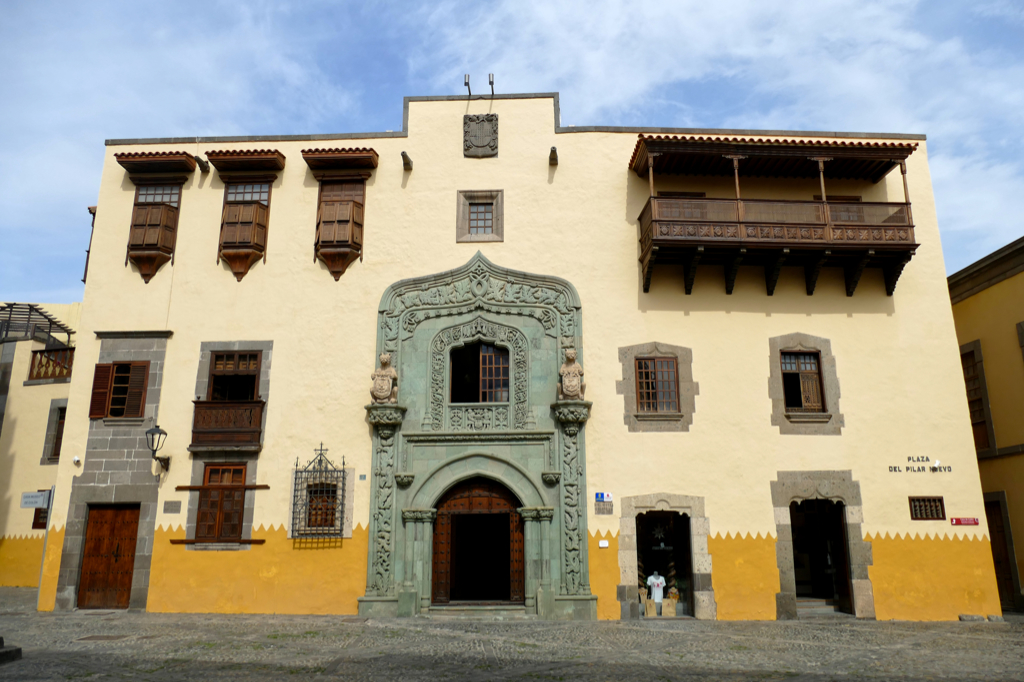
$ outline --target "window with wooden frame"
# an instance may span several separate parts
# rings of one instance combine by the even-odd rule
[[[637,408],[639,413],[679,413],[677,358],[672,357],[656,357],[654,358],[636,358]]]
[[[911,515],[911,520],[945,520],[944,500],[943,497],[908,497]]]
[[[66,408],[58,408],[57,419],[53,447],[49,457],[50,460],[55,461],[59,460],[62,444],[63,433],[65,424]]]
[[[509,371],[509,353],[507,349],[485,343],[475,343],[451,350],[451,386],[450,399],[452,403],[495,403],[508,402],[510,394]]]
[[[269,179],[260,178],[245,182],[230,182],[225,185],[225,196],[220,236],[218,263],[222,259],[226,261],[239,282],[244,277],[253,263],[266,256],[267,234],[271,193],[271,183]]]
[[[360,179],[325,180],[320,183],[320,192],[315,243],[315,258],[322,261],[337,281],[351,263],[361,257],[363,240],[363,218],[365,187],[365,180]]]
[[[89,419],[106,418],[142,418],[144,414],[150,362],[146,361],[138,362],[121,362],[96,365],[90,403]]]
[[[196,540],[216,542],[239,542],[242,538],[246,469],[246,464],[207,464],[204,473],[204,484],[199,490],[199,500],[196,527]]]
[[[820,357],[818,353],[798,352],[782,352],[781,359],[782,378],[785,398],[785,407],[787,412],[825,412],[825,406],[823,398]]]
[[[147,284],[162,265],[173,258],[178,220],[181,189],[181,184],[142,184],[137,186],[125,266],[130,261],[138,267],[141,276]]]
[[[992,447],[989,437],[988,413],[984,385],[983,367],[974,350],[971,350],[961,354],[962,369],[966,390],[973,434],[976,450],[985,450]]]
[[[48,508],[45,507],[41,508],[35,508],[33,517],[32,528],[33,530],[40,529],[44,530],[47,528],[48,516]],[[37,491],[50,493],[50,489],[42,489]]]
[[[207,400],[212,401],[253,401],[259,399],[259,382],[262,351],[241,351],[239,352],[214,352],[211,357],[209,386]]]

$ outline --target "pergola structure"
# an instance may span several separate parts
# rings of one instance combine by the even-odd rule
[[[70,346],[71,336],[75,331],[35,304],[21,303],[8,303],[0,306],[0,343],[28,340],[40,334],[46,334],[45,342],[49,346]],[[68,343],[62,344],[53,334],[66,334]]]
[[[916,250],[905,163],[917,143],[852,140],[803,140],[721,136],[677,135],[640,135],[630,161],[630,169],[649,180],[651,196],[639,217],[643,289],[647,293],[655,266],[679,265],[683,267],[686,293],[691,294],[698,265],[724,265],[726,294],[732,293],[740,265],[764,266],[767,295],[773,295],[782,266],[803,266],[808,296],[813,294],[822,267],[840,267],[844,269],[847,296],[852,296],[866,267],[882,268],[887,295],[892,295],[902,270]],[[828,201],[826,179],[860,180],[877,183],[898,166],[903,176],[903,202]],[[742,199],[740,176],[751,177],[819,179],[821,200],[805,201]],[[736,196],[732,199],[656,195],[654,185],[656,175],[733,176]]]

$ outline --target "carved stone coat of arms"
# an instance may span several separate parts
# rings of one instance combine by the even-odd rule
[[[497,156],[498,150],[498,114],[481,114],[479,115],[464,115],[464,157],[478,157],[476,158]]]

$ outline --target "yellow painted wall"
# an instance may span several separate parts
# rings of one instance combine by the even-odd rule
[[[1024,321],[1024,273],[1019,273],[953,305],[953,311],[958,341],[963,344],[976,340],[981,340],[986,382],[997,446],[1001,448],[1024,443],[1024,360],[1015,325]]]
[[[712,560],[712,580],[717,606],[717,615],[719,620],[776,620],[776,595],[780,589],[774,536],[752,536],[748,533],[744,535],[720,534],[708,538],[708,545]]]
[[[956,620],[960,614],[983,615],[1001,615],[1001,611],[989,539],[958,536],[908,535],[891,537],[887,534],[873,537],[869,534],[865,539],[872,543],[873,563],[869,568],[875,602],[876,618],[880,620]]]
[[[1011,530],[1014,534],[1015,556],[1019,576],[1024,576],[1024,455],[1016,455],[978,461],[983,489],[987,492],[992,491],[1002,491],[1006,494],[1007,509]]]
[[[155,612],[329,614],[357,614],[357,598],[364,594],[366,582],[367,530],[363,525],[353,529],[353,538],[341,540],[291,540],[283,527],[264,529],[261,525],[252,532],[253,539],[265,539],[265,544],[238,551],[197,551],[168,542],[173,538],[185,538],[184,528],[168,529],[159,526],[155,532],[147,610]]]
[[[51,526],[48,536],[42,579],[40,586],[38,601],[40,611],[53,611],[55,606],[56,590],[60,566],[65,530],[63,526],[58,529]]]
[[[621,616],[620,604],[617,599],[617,587],[619,583],[620,571],[618,563],[618,534],[607,533],[589,534],[588,545],[591,592],[598,597],[597,608],[598,618],[605,620],[618,620]],[[608,540],[608,548],[602,548],[598,546],[601,540]]]
[[[50,489],[57,479],[57,465],[41,465],[51,400],[68,397],[70,384],[66,383],[24,386],[30,372],[32,351],[43,349],[45,344],[34,341],[16,342],[12,371],[0,438],[0,586],[38,586],[44,530],[32,528],[34,509],[21,509],[21,493]],[[42,308],[74,329],[79,325],[81,304],[40,304]],[[62,342],[67,337],[58,336]]]
[[[39,576],[41,565],[43,545],[43,538],[41,533],[38,537],[0,537],[0,586],[19,587],[36,587],[39,583]]]
[[[850,469],[862,488],[865,532],[910,532],[907,495],[944,495],[950,515],[984,517],[957,351],[924,142],[906,163],[920,250],[902,274],[895,297],[886,297],[880,272],[867,270],[854,297],[846,297],[841,269],[824,270],[813,298],[806,295],[802,269],[784,268],[774,296],[766,297],[762,269],[741,267],[733,296],[725,295],[721,268],[701,267],[691,296],[684,295],[681,268],[657,268],[649,294],[642,293],[637,261],[637,216],[648,198],[648,182],[627,170],[636,133],[554,132],[552,99],[411,102],[407,137],[358,140],[380,153],[380,165],[367,183],[364,256],[337,281],[312,257],[318,186],[301,157],[302,141],[166,144],[106,148],[77,361],[80,370],[96,362],[100,348],[94,330],[170,330],[159,421],[169,435],[163,451],[174,463],[161,483],[161,501],[188,499],[174,487],[190,484],[189,443],[200,344],[205,341],[274,340],[265,440],[256,482],[271,485],[257,497],[254,525],[278,528],[289,522],[291,475],[296,457],[308,456],[320,441],[359,473],[370,473],[371,437],[363,409],[375,360],[377,305],[384,290],[399,279],[457,268],[479,250],[497,265],[566,278],[578,289],[583,304],[583,363],[593,414],[586,431],[588,490],[613,493],[616,499],[658,491],[700,496],[716,533],[766,538],[775,528],[769,484],[780,470]],[[183,187],[175,257],[147,285],[123,259],[135,188],[113,157],[114,152],[179,150],[201,155],[213,149],[277,148],[288,160],[273,187],[266,263],[258,262],[240,283],[215,259],[224,188],[217,172],[193,173]],[[768,338],[794,331],[829,338],[837,363],[846,426],[839,437],[782,436],[770,422]],[[622,377],[617,348],[654,340],[693,349],[693,375],[700,387],[693,424],[688,433],[627,433],[615,382]],[[504,189],[504,243],[455,244],[457,189]],[[462,154],[462,116],[493,111],[500,115],[500,153],[495,159],[465,159]],[[64,443],[69,453],[85,454],[91,372],[77,371],[73,381]],[[821,191],[814,180],[742,180],[745,197],[810,198]],[[838,181],[830,190],[871,200],[903,200],[902,182],[898,171],[877,184]],[[926,455],[953,467],[952,474],[891,474],[909,455]],[[657,180],[657,189],[696,189],[726,196],[728,181],[674,178]],[[63,524],[75,469],[67,456],[60,465],[57,523]],[[355,482],[354,523],[366,525],[369,519],[369,480]],[[591,533],[618,532],[618,517],[589,515]],[[230,566],[258,553],[211,553],[201,561]],[[176,527],[181,518],[159,512],[156,524]],[[404,149],[415,161],[415,171],[403,172],[400,156]],[[549,147],[558,146],[560,165],[548,166]],[[352,141],[317,141],[317,146],[356,146]],[[154,554],[153,585],[161,579]],[[968,533],[985,534],[984,524]]]

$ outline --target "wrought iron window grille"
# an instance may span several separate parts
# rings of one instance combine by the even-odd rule
[[[303,467],[297,457],[293,495],[292,535],[297,538],[343,538],[345,501],[345,465],[343,456],[341,468],[337,468],[325,455],[327,451],[321,442],[320,448],[314,449],[316,456]]]

